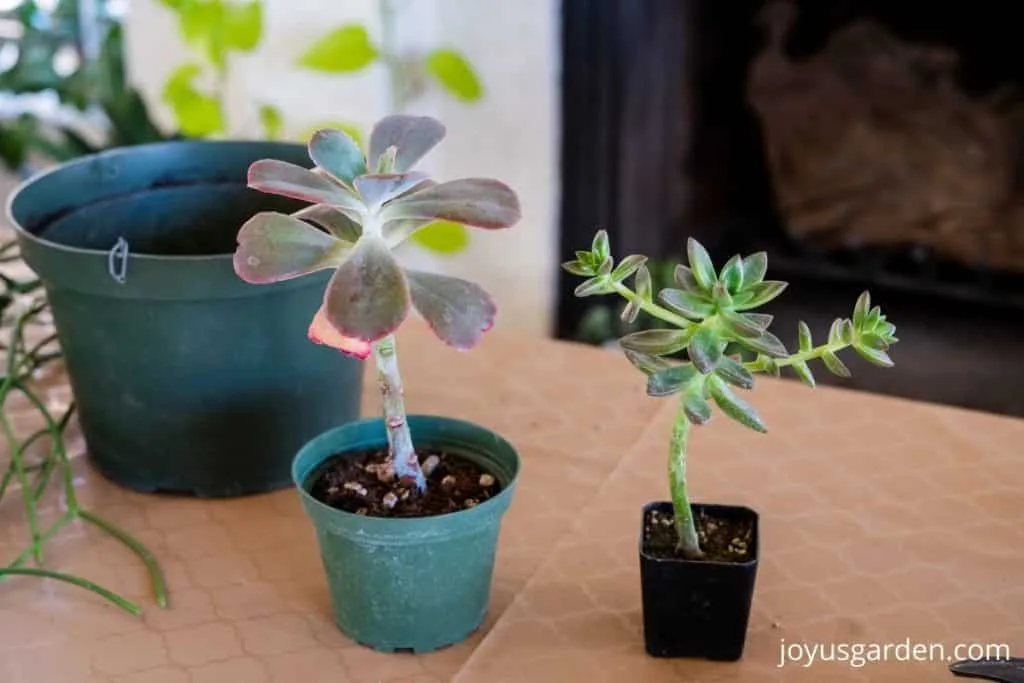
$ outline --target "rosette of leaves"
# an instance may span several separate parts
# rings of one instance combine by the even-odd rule
[[[447,129],[431,117],[395,115],[379,120],[370,134],[368,155],[342,130],[322,129],[307,144],[314,169],[270,159],[255,162],[249,169],[248,186],[260,191],[310,202],[310,206],[296,213],[262,212],[249,219],[240,230],[233,264],[239,277],[255,285],[277,282],[328,269],[333,270],[321,307],[310,325],[309,338],[363,360],[370,355],[371,345],[391,335],[414,308],[443,342],[463,351],[476,345],[495,320],[496,306],[486,291],[477,284],[453,277],[403,268],[391,252],[418,229],[438,219],[484,229],[507,229],[521,218],[518,196],[504,183],[488,178],[468,178],[438,183],[412,167],[442,140]]]
[[[786,282],[766,279],[768,254],[734,255],[718,270],[707,251],[695,238],[687,241],[688,263],[675,266],[672,285],[655,291],[645,256],[630,255],[615,263],[606,231],[598,231],[589,251],[577,251],[575,260],[562,264],[564,270],[587,279],[574,290],[577,297],[618,293],[626,302],[620,318],[630,324],[643,312],[667,324],[664,328],[641,330],[622,337],[618,343],[627,359],[647,376],[647,394],[654,397],[679,396],[680,407],[670,447],[670,480],[681,552],[694,558],[701,555],[688,502],[685,480],[685,454],[690,425],[704,425],[712,419],[714,406],[739,423],[763,434],[767,428],[755,409],[738,392],[753,389],[755,373],[778,375],[787,366],[808,386],[816,386],[809,362],[819,359],[831,373],[849,378],[850,372],[838,354],[848,347],[875,366],[892,367],[889,348],[898,341],[895,328],[865,291],[857,300],[851,318],[835,318],[824,343],[815,345],[808,325],[802,321],[798,325],[799,350],[791,354],[780,339],[769,330],[773,316],[755,311],[778,297],[788,287]],[[679,363],[668,358],[678,354],[684,359]]]

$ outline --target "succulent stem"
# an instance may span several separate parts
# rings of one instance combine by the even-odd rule
[[[703,555],[700,545],[692,509],[688,495],[686,473],[686,463],[688,440],[691,426],[684,407],[684,400],[680,397],[679,408],[672,427],[669,454],[669,479],[676,531],[679,539],[678,549],[687,559],[701,559]]]
[[[614,291],[630,302],[636,302],[640,309],[646,312],[652,316],[663,321],[677,326],[682,329],[687,329],[696,324],[692,321],[685,318],[664,308],[650,300],[640,296],[635,292],[620,282],[610,281]]]
[[[426,481],[414,448],[406,417],[403,396],[403,388],[397,360],[394,335],[389,335],[373,344],[373,354],[377,369],[378,382],[382,397],[384,420],[387,432],[390,453],[396,477],[400,479],[412,479],[420,493],[426,489]]]

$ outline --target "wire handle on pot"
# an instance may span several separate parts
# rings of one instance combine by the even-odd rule
[[[108,272],[113,279],[120,284],[126,283],[126,274],[129,252],[129,246],[127,242],[123,237],[119,237],[114,246],[108,254]]]

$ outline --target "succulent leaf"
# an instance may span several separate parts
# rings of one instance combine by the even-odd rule
[[[346,337],[339,332],[328,322],[325,309],[322,305],[314,317],[308,332],[308,337],[312,342],[334,348],[349,356],[362,360],[368,358],[372,349],[371,343],[354,338]]]
[[[602,262],[610,257],[610,243],[608,233],[604,230],[600,230],[596,232],[592,242],[592,253],[596,261]]]
[[[773,358],[782,358],[788,356],[788,352],[782,342],[772,332],[764,331],[760,337],[737,339],[738,343],[751,350]]]
[[[828,335],[828,344],[833,346],[842,344],[841,329],[843,319],[837,318],[832,321]]]
[[[620,315],[620,319],[625,323],[630,324],[634,323],[639,315],[640,309],[639,301],[634,299],[635,300],[628,301],[624,307]]]
[[[403,219],[445,220],[485,229],[500,229],[510,227],[519,221],[521,213],[518,197],[508,186],[498,180],[479,178],[468,178],[441,183],[425,189],[415,191],[392,200],[381,210],[381,218],[384,222]]]
[[[606,276],[598,275],[587,280],[576,287],[574,291],[574,295],[581,298],[591,296],[610,293],[612,289],[607,277]]]
[[[694,277],[693,272],[689,267],[680,264],[676,266],[673,272],[673,278],[678,287],[690,293],[706,298],[706,293]]]
[[[840,360],[836,354],[830,351],[825,351],[821,357],[822,361],[828,370],[839,377],[847,378],[851,377],[851,373],[844,363]]]
[[[737,313],[727,310],[720,311],[720,319],[726,326],[733,335],[739,338],[757,338],[763,335],[767,326],[762,326],[756,321],[743,314]]]
[[[248,220],[240,229],[237,236],[238,246],[233,256],[234,270],[241,279],[252,284],[267,284],[287,280],[321,270],[335,267],[342,263],[351,246],[331,235],[292,216],[275,212],[260,212]]]
[[[459,350],[468,350],[479,344],[484,333],[493,326],[497,310],[495,303],[484,289],[475,283],[449,276],[406,269],[412,305],[425,320],[437,336],[448,345]]]
[[[369,144],[369,159],[372,166],[377,167],[378,158],[391,146],[397,150],[392,172],[404,172],[409,170],[440,142],[446,136],[446,128],[441,122],[431,117],[406,115],[391,115],[383,118],[372,128]]]
[[[802,352],[807,352],[812,350],[813,346],[812,334],[808,325],[803,321],[799,321],[798,325],[799,345],[799,350]]]
[[[767,330],[773,321],[774,315],[751,312],[743,314],[744,319],[763,330]]]
[[[322,169],[346,185],[351,186],[355,178],[367,172],[366,160],[357,143],[346,133],[339,129],[321,129],[312,136],[308,144],[310,158]]]
[[[354,186],[369,208],[376,209],[390,200],[403,194],[429,180],[427,174],[420,172],[362,175],[354,180]]]
[[[745,289],[734,298],[734,309],[740,311],[752,309],[762,306],[778,297],[787,287],[788,283],[780,281],[762,281]]]
[[[360,200],[343,186],[313,171],[291,163],[273,159],[264,159],[252,163],[248,170],[248,187],[259,191],[305,201],[333,205],[357,211],[363,209]]]
[[[869,362],[880,367],[892,367],[894,363],[885,351],[868,347],[860,346],[854,346],[854,350],[862,357]]]
[[[691,270],[695,280],[702,290],[710,291],[716,280],[716,275],[713,263],[707,251],[698,241],[691,237],[687,242],[687,252]]]
[[[852,321],[849,319],[843,319],[841,323],[839,333],[841,341],[846,344],[853,344],[855,337],[855,330]]]
[[[735,394],[722,379],[715,375],[710,375],[707,382],[711,396],[722,412],[742,425],[761,433],[766,433],[767,429],[753,407]]]
[[[694,366],[703,374],[708,374],[714,370],[722,356],[721,341],[716,333],[709,327],[700,327],[692,337],[687,347],[687,353]]]
[[[649,376],[647,386],[647,395],[653,397],[667,397],[678,393],[683,390],[692,379],[698,374],[693,365],[687,363],[676,365],[657,371]]]
[[[647,257],[639,255],[629,255],[622,259],[611,273],[612,279],[617,282],[621,282],[633,274],[642,266],[647,262]]]
[[[804,361],[797,361],[791,366],[800,380],[813,389],[816,385],[816,384],[813,374],[807,363]]]
[[[890,345],[879,335],[870,332],[861,334],[859,338],[859,345],[876,350],[885,351]]]
[[[646,374],[649,375],[671,366],[668,362],[663,359],[656,356],[645,353],[633,351],[629,349],[623,349],[623,354],[632,365]]]
[[[570,274],[582,277],[589,277],[594,274],[593,269],[583,264],[577,260],[566,262],[561,264],[561,268]]]
[[[866,319],[871,306],[870,293],[865,290],[858,298],[856,302],[853,317],[853,324],[858,328],[862,328]]]
[[[736,294],[741,288],[743,283],[744,271],[744,266],[743,261],[740,255],[736,254],[730,258],[722,268],[719,274],[718,279],[725,287],[730,294]]]
[[[632,333],[620,339],[619,344],[624,349],[636,352],[662,356],[673,354],[686,348],[692,335],[691,331],[675,329],[651,329]]]
[[[646,265],[642,265],[637,270],[634,281],[634,287],[636,295],[646,302],[652,302],[652,280],[650,272]]]
[[[379,237],[368,235],[361,238],[335,273],[328,284],[324,300],[327,320],[341,335],[363,341],[374,342],[394,332],[406,318],[410,303],[409,285],[402,270],[384,241]]]
[[[614,263],[614,262],[611,256],[607,256],[599,265],[598,270],[599,275],[606,276],[611,275]]]
[[[744,272],[742,289],[747,289],[763,281],[767,271],[767,252],[761,251],[747,256],[743,260],[743,266]]]
[[[733,385],[746,390],[752,389],[754,385],[754,377],[752,373],[740,363],[733,359],[727,356],[722,356],[719,360],[714,372],[723,379]]]
[[[683,403],[684,412],[688,420],[696,426],[701,426],[709,422],[712,418],[712,408],[703,394],[703,386],[695,389],[691,384],[691,389],[685,392],[682,399]]]
[[[684,290],[667,288],[660,291],[657,298],[673,311],[691,320],[700,321],[713,313],[715,307],[703,297]]]
[[[319,225],[340,240],[353,244],[360,238],[362,231],[361,225],[337,208],[326,204],[317,204],[305,208],[292,215],[296,218],[313,222]]]

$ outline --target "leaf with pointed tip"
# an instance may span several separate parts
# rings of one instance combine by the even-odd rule
[[[798,325],[799,345],[800,352],[805,352],[810,351],[813,347],[812,335],[809,326],[803,321],[799,321]]]
[[[687,252],[691,271],[700,288],[706,291],[710,291],[716,279],[716,273],[710,256],[704,247],[695,239],[691,237],[687,242]]]
[[[495,303],[484,289],[475,283],[449,276],[406,269],[412,305],[425,320],[437,336],[448,345],[459,350],[468,350],[479,344],[484,333],[493,326],[497,311]]]
[[[339,239],[354,244],[362,234],[362,227],[344,212],[336,207],[324,204],[317,204],[305,208],[291,215],[297,218],[314,222]]]
[[[692,335],[690,331],[674,329],[650,329],[633,333],[620,339],[619,344],[623,349],[660,356],[676,353],[686,348]]]
[[[712,299],[718,309],[727,309],[731,307],[732,303],[732,296],[724,283],[717,280],[712,289]]]
[[[748,310],[759,307],[773,300],[777,297],[788,287],[788,283],[780,281],[762,281],[745,289],[734,298],[734,309],[738,311]]]
[[[700,327],[692,337],[687,347],[687,353],[694,366],[704,375],[713,371],[721,357],[721,341],[716,333],[710,327]]]
[[[334,205],[356,211],[362,210],[362,204],[358,198],[344,187],[313,171],[291,163],[273,159],[264,159],[252,163],[248,170],[248,186],[261,192],[283,196],[313,203]]]
[[[381,221],[405,219],[441,219],[487,229],[509,228],[520,220],[521,212],[518,198],[513,190],[500,181],[481,178],[469,178],[446,182],[404,195],[389,202],[381,211]]]
[[[828,344],[835,346],[842,343],[841,334],[842,319],[837,318],[832,321],[828,335]]]
[[[658,295],[658,299],[672,310],[692,320],[698,321],[710,315],[714,310],[714,306],[704,298],[700,296],[681,289],[662,289]]]
[[[889,345],[881,336],[873,333],[862,333],[859,339],[860,343],[859,346],[862,346],[876,350],[885,351]]]
[[[677,265],[674,269],[673,274],[673,278],[678,287],[690,293],[706,297],[706,293],[696,280],[691,269],[684,265]]]
[[[241,279],[252,284],[267,284],[291,279],[317,271],[334,267],[342,263],[351,246],[326,233],[290,215],[273,212],[260,212],[244,223],[237,236],[238,246],[233,257],[234,270]]]
[[[740,363],[733,359],[727,356],[722,356],[715,369],[715,373],[726,381],[742,389],[748,390],[754,387],[754,377],[752,373]]]
[[[858,298],[856,302],[853,317],[853,323],[858,329],[862,329],[871,306],[870,293],[865,290]]]
[[[329,281],[324,299],[327,321],[343,336],[369,342],[374,342],[394,332],[406,318],[410,304],[409,285],[402,270],[384,241],[378,237],[366,235],[362,237]]]
[[[796,361],[791,366],[800,380],[813,389],[816,385],[816,384],[813,374],[807,363],[803,361]]]
[[[865,320],[864,325],[866,329],[874,329],[882,320],[882,313],[880,307],[876,306],[870,310]]]
[[[577,260],[561,263],[561,268],[570,274],[582,277],[589,277],[594,275],[593,269],[584,265]]]
[[[856,346],[854,348],[859,355],[869,362],[880,367],[893,367],[894,363],[885,351],[868,347]]]
[[[637,271],[634,281],[635,294],[643,300],[648,302],[652,301],[652,280],[650,272],[646,265],[642,265]]]
[[[695,368],[689,364],[679,364],[661,370],[650,375],[647,385],[647,395],[653,397],[667,397],[678,393],[683,390],[692,379],[698,374]]]
[[[627,302],[620,315],[620,319],[627,324],[631,324],[635,322],[640,311],[639,301],[635,300]]]
[[[431,117],[397,114],[384,117],[373,128],[370,135],[369,158],[371,165],[376,167],[378,158],[390,147],[395,147],[397,151],[393,172],[403,172],[409,170],[440,142],[446,136],[446,128],[441,122]]]
[[[760,433],[766,433],[767,429],[753,407],[736,395],[726,384],[723,380],[713,374],[707,379],[711,396],[722,412],[737,422]]]
[[[610,256],[606,256],[600,264],[598,268],[598,272],[600,275],[607,276],[611,274],[613,266],[614,261]]]
[[[366,160],[357,143],[344,131],[336,129],[323,129],[316,132],[312,137],[308,145],[310,158],[321,168],[340,181],[351,186],[355,178],[367,172]]]
[[[767,271],[767,252],[761,251],[747,256],[743,259],[744,265],[743,288],[748,288],[763,281]]]
[[[735,313],[726,309],[720,312],[720,319],[727,327],[730,332],[735,336],[739,338],[758,338],[765,332],[765,328],[751,320],[743,314]]]
[[[841,341],[846,344],[852,344],[855,337],[855,330],[852,321],[849,319],[843,319],[839,332]]]
[[[780,358],[788,356],[788,352],[782,342],[773,333],[765,331],[760,337],[752,338],[743,338],[737,340],[741,345],[749,349],[765,355],[769,357]]]
[[[354,180],[354,186],[368,207],[375,209],[392,199],[405,193],[429,179],[426,173],[420,172],[411,172],[407,173],[379,174],[362,175]]]
[[[743,313],[744,319],[763,330],[767,330],[775,318],[773,315],[753,312]]]
[[[349,356],[362,360],[367,358],[372,350],[371,343],[364,341],[344,336],[339,332],[328,322],[325,308],[321,305],[313,320],[308,331],[308,337],[312,342],[334,348]]]
[[[822,360],[827,369],[834,374],[841,377],[847,378],[851,377],[851,373],[843,362],[832,351],[825,351],[821,357]]]
[[[740,255],[736,254],[730,258],[722,268],[719,274],[718,279],[725,287],[730,294],[735,294],[741,289],[743,281],[744,271],[744,266],[743,261]]]
[[[606,260],[610,255],[610,243],[607,231],[600,230],[596,232],[592,242],[591,252],[596,260],[600,262]]]
[[[629,255],[622,259],[612,272],[612,279],[617,282],[621,282],[637,271],[648,260],[646,256],[638,255]]]
[[[668,362],[656,356],[627,349],[623,349],[623,353],[626,358],[632,365],[646,374],[649,375],[671,366]]]
[[[683,402],[684,413],[689,421],[696,426],[700,426],[709,422],[712,418],[712,410],[710,405],[701,392],[692,390],[685,393],[682,400]]]
[[[579,298],[610,293],[613,291],[611,286],[606,276],[599,275],[585,281],[576,287],[574,291],[574,295]]]

